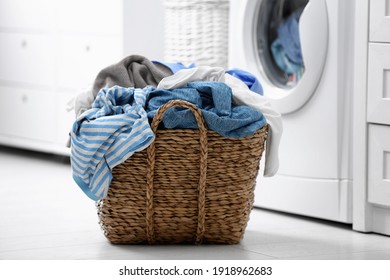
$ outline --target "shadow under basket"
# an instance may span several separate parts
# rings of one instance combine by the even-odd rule
[[[201,111],[193,105],[184,101],[173,100],[160,107],[151,125],[152,129],[156,134],[156,139],[147,149],[136,153],[126,161],[112,169],[113,178],[107,196],[96,203],[101,227],[108,240],[115,244],[167,244],[188,243],[237,244],[243,237],[253,205],[256,180],[267,134],[268,124],[251,136],[237,139],[227,138],[206,129]],[[194,113],[199,129],[157,129],[165,110],[175,106],[188,108]]]

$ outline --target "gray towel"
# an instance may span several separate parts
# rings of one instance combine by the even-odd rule
[[[161,64],[153,64],[151,61],[144,57],[139,55],[130,55],[119,62],[103,69],[99,72],[94,82],[92,90],[93,96],[96,97],[100,89],[107,86],[109,88],[115,85],[123,87],[128,87],[143,88],[148,85],[157,86],[162,79],[173,74],[169,68]]]

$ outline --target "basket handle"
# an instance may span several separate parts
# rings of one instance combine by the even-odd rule
[[[156,134],[157,128],[160,122],[162,121],[164,113],[170,108],[177,106],[187,108],[191,110],[195,117],[199,130],[200,154],[200,175],[198,187],[198,219],[197,230],[195,240],[195,244],[200,244],[202,242],[205,230],[205,192],[207,169],[207,157],[208,151],[207,130],[201,111],[194,104],[181,100],[171,100],[159,108],[152,122],[151,127],[152,131]],[[155,244],[154,225],[153,188],[154,179],[155,157],[155,142],[154,140],[147,149],[147,160],[148,164],[147,175],[146,204],[146,231],[149,244]]]

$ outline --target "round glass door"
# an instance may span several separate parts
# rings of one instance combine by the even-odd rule
[[[245,19],[251,19],[251,31],[243,38],[247,46],[251,46],[251,50],[246,53],[248,61],[250,61],[263,86],[264,94],[269,97],[273,106],[283,114],[288,114],[294,112],[304,106],[314,93],[321,77],[326,60],[328,41],[328,21],[326,0],[269,0],[253,1],[249,0],[246,9]]]

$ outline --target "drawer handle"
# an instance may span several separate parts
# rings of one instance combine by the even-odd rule
[[[90,45],[86,45],[85,51],[86,50],[88,52],[90,52],[91,48]]]
[[[27,103],[28,101],[28,96],[24,94],[22,96],[22,101],[23,103]]]
[[[26,48],[27,46],[27,41],[26,40],[22,40],[21,45],[22,48]]]

